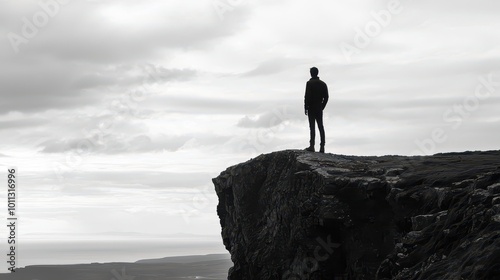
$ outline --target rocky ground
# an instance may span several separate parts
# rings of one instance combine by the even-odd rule
[[[217,210],[222,228],[223,243],[231,254],[234,265],[229,272],[229,279],[491,279],[500,279],[500,151],[454,153],[420,157],[385,156],[381,157],[360,157],[313,153],[294,150],[287,150],[259,156],[249,161],[229,168],[213,180],[219,200]]]

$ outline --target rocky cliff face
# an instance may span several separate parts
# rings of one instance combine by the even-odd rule
[[[231,254],[234,265],[229,272],[229,279],[265,280],[270,279],[500,279],[500,151],[441,154],[425,157],[386,156],[382,157],[354,157],[289,150],[264,155],[229,168],[213,180],[219,200],[217,210],[220,220],[224,245]]]

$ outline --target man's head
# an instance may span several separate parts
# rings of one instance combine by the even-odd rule
[[[310,67],[310,71],[311,77],[314,77],[312,78],[317,77],[318,77],[319,72],[318,68],[314,67],[312,67],[311,69]]]

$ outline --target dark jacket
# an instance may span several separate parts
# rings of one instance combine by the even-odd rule
[[[314,112],[320,111],[324,109],[327,103],[329,98],[327,85],[317,77],[313,77],[307,82],[306,87],[304,102],[305,106],[305,110],[309,111]]]

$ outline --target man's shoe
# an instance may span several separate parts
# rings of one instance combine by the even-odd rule
[[[314,152],[314,146],[310,146],[304,149],[305,150],[310,152]]]
[[[321,146],[319,151],[320,153],[324,153],[325,151],[324,150],[324,146]]]

